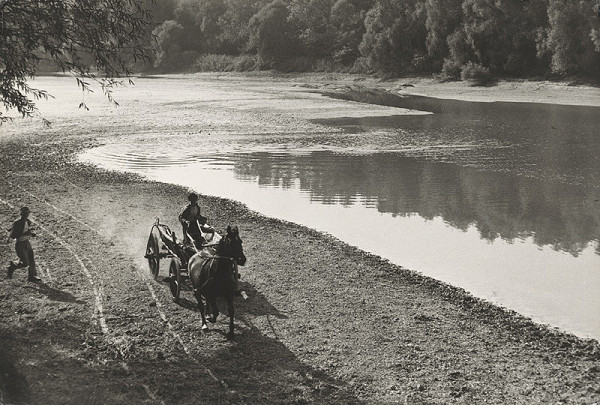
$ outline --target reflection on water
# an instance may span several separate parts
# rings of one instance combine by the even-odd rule
[[[556,250],[563,250],[576,256],[600,236],[600,211],[597,203],[582,186],[518,176],[500,172],[488,172],[473,168],[405,157],[396,153],[382,153],[354,156],[321,151],[303,155],[260,153],[235,155],[234,170],[240,179],[256,180],[258,184],[280,187],[296,187],[308,194],[311,200],[326,204],[352,205],[359,202],[380,212],[403,216],[417,214],[424,219],[443,218],[445,222],[462,231],[474,225],[482,238],[491,241],[500,238],[510,241],[531,236],[539,246],[549,245]]]
[[[90,151],[82,158],[112,169],[135,171],[153,179],[181,184],[205,193],[235,199],[264,214],[310,226],[401,265],[464,288],[476,295],[508,307],[535,319],[587,337],[600,338],[600,230],[600,139],[594,134],[600,119],[599,108],[503,103],[470,103],[420,98],[401,98],[402,107],[432,110],[434,115],[355,119],[343,118],[319,122],[346,128],[347,133],[272,136],[248,139],[235,145],[218,146],[219,152],[150,144],[141,154],[137,145],[108,146]]]
[[[405,108],[417,108],[436,113],[427,115],[351,118],[321,120],[317,122],[345,127],[350,131],[363,131],[375,128],[390,128],[394,130],[383,143],[387,147],[392,145],[413,146],[416,153],[408,151],[407,155],[427,158],[546,179],[555,179],[596,188],[600,188],[600,138],[597,133],[600,122],[600,107],[572,106],[545,104],[497,102],[489,103],[480,103],[411,96],[396,98],[394,105]]]

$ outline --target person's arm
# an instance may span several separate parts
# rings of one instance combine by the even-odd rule
[[[208,218],[203,216],[199,214],[197,218],[199,225],[203,226],[207,224],[207,222]]]
[[[185,224],[189,223],[189,218],[188,220],[189,212],[189,206],[185,206],[187,207],[181,212],[179,216],[179,220],[182,225]]]
[[[197,213],[196,218],[193,218],[193,220],[197,220],[200,226],[201,226],[205,225],[208,219],[208,218],[202,215],[201,213],[201,209],[199,205],[200,204],[196,204],[197,209]]]
[[[37,235],[33,232],[35,229],[32,224],[31,220],[28,219],[27,221],[28,225],[28,231],[25,233],[23,234],[33,237],[34,237]]]
[[[10,233],[10,239],[15,239],[21,235],[23,227],[19,230],[19,225],[21,221],[15,221],[12,226]]]

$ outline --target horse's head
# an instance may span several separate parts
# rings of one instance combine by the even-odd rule
[[[221,240],[217,249],[217,253],[222,256],[229,257],[233,258],[239,266],[243,266],[246,261],[246,257],[244,254],[242,244],[243,243],[239,235],[239,231],[237,226],[232,227],[228,225],[225,236]]]

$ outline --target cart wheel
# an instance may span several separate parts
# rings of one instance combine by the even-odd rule
[[[146,253],[145,257],[146,257],[148,261],[149,269],[153,277],[156,279],[159,273],[160,263],[160,253],[158,239],[154,232],[151,232],[147,242]]]
[[[179,299],[181,287],[181,263],[179,258],[172,258],[170,265],[169,271],[170,275],[169,280],[170,289],[173,301],[177,302]]]

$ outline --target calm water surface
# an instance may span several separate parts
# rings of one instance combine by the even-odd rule
[[[468,290],[475,295],[580,336],[600,339],[600,186],[600,108],[520,103],[475,103],[414,97],[398,98],[396,106],[434,112],[430,115],[324,119],[317,122],[345,129],[341,133],[289,136],[267,136],[216,147],[211,153],[201,148],[147,144],[142,152],[138,145],[110,145],[87,152],[82,158],[111,169],[139,172],[153,179],[181,184],[205,193],[235,199],[264,214],[303,224],[330,234],[398,264]]]

